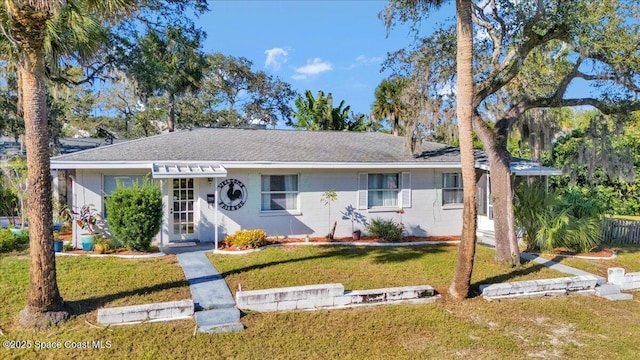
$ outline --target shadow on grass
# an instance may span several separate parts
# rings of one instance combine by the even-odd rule
[[[537,263],[529,267],[523,267],[515,268],[510,272],[491,277],[472,283],[470,290],[470,299],[481,295],[480,286],[487,284],[493,284],[507,282],[515,278],[538,272],[547,267],[543,264]],[[545,261],[559,263],[566,258],[561,256],[557,256],[552,259]],[[521,264],[524,265],[532,261],[521,258]]]
[[[86,314],[103,307],[111,302],[120,299],[138,295],[143,295],[159,291],[188,286],[188,283],[185,279],[180,281],[176,281],[159,284],[152,286],[144,287],[126,291],[83,299],[80,300],[64,301],[71,311],[71,314],[76,316]]]
[[[346,260],[360,258],[371,257],[375,263],[380,263],[403,262],[422,257],[431,254],[445,252],[441,247],[447,245],[428,245],[426,246],[404,247],[364,247],[360,246],[331,248],[332,250],[323,252],[316,255],[289,259],[271,261],[247,266],[221,273],[223,278],[233,275],[245,272],[262,269],[273,266],[292,263],[328,258],[336,258]],[[320,246],[321,249],[326,250],[329,246]]]

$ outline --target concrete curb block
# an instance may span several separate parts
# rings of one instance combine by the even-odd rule
[[[438,245],[445,244],[457,245],[461,241],[423,241],[421,242],[408,242],[386,243],[376,243],[354,242],[299,242],[275,244],[265,246],[253,249],[229,251],[216,249],[209,251],[215,254],[220,254],[241,255],[261,251],[269,247],[294,246],[331,246],[335,245],[342,246],[352,246],[375,247],[385,247],[408,246]]]
[[[152,322],[178,320],[192,318],[194,314],[194,304],[191,299],[177,301],[120,307],[98,309],[98,315],[97,317],[98,323],[108,325],[117,325],[134,324],[144,322]]]
[[[506,283],[502,283],[486,285],[481,285],[480,288],[483,297],[488,300],[525,297],[549,296],[575,294],[595,294],[595,289],[599,280],[598,277],[591,275],[581,275],[583,276],[566,277],[562,278],[532,280]]]
[[[620,286],[621,290],[640,290],[640,272],[626,273],[624,268],[614,267],[616,268],[608,268],[608,277],[607,279],[608,283],[613,284]]]
[[[345,291],[342,284],[336,283],[334,284],[325,284],[246,291],[237,291],[236,296],[237,307],[242,310],[250,310],[260,312],[349,308],[388,304],[409,303],[428,303],[433,302],[440,298],[432,287],[428,285],[388,288],[365,290]]]

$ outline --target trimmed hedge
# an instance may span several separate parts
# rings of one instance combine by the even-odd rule
[[[118,184],[117,189],[106,199],[107,220],[107,224],[109,228],[118,240],[128,249],[134,251],[148,251],[151,241],[160,229],[162,218],[162,197],[160,188],[149,180],[145,180],[142,184],[134,184],[134,186],[129,188],[125,188]]]

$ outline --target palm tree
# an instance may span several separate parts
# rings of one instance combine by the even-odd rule
[[[113,20],[136,9],[136,2],[132,0],[75,1],[17,0],[4,1],[0,7],[1,44],[12,49],[11,60],[17,64],[25,127],[25,138],[27,153],[28,179],[30,186],[29,198],[30,242],[30,288],[26,308],[20,312],[18,320],[23,327],[46,327],[63,321],[69,316],[58,288],[56,278],[55,256],[53,251],[51,185],[49,158],[49,139],[45,81],[47,77],[47,67],[54,69],[60,56],[74,54],[82,58],[96,52],[105,37],[105,31],[102,25],[104,20]]]
[[[299,95],[295,101],[296,110],[292,114],[296,118],[296,122],[287,123],[297,128],[304,128],[310,130],[344,130],[349,128],[349,122],[350,106],[346,105],[343,99],[337,107],[333,107],[333,102],[332,93],[325,95],[321,89],[315,98],[310,90],[306,90],[304,98]]]
[[[449,293],[456,298],[463,298],[468,297],[475,254],[477,218],[476,201],[476,185],[475,164],[473,148],[473,131],[472,127],[473,107],[473,35],[472,8],[473,4],[471,0],[456,0],[457,26],[457,51],[456,56],[457,70],[456,109],[459,131],[460,147],[463,187],[463,226],[454,278],[449,289]]]
[[[463,298],[469,295],[470,284],[475,254],[477,215],[475,200],[476,193],[475,164],[473,150],[473,131],[472,127],[473,107],[473,58],[473,24],[472,20],[473,2],[469,0],[456,0],[457,28],[457,45],[456,64],[457,68],[456,111],[458,123],[464,196],[463,227],[454,277],[448,292],[455,298]],[[393,25],[393,16],[396,11],[404,12],[400,15],[400,20],[413,19],[417,22],[420,14],[441,6],[446,0],[390,0],[385,17],[386,24],[388,29]]]
[[[392,132],[394,136],[399,136],[401,128],[401,117],[403,110],[403,105],[401,99],[401,94],[405,83],[403,79],[396,78],[394,79],[384,79],[378,86],[375,91],[375,101],[372,106],[372,115],[378,119],[387,119],[392,128]]]

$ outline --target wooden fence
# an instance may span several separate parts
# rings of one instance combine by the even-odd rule
[[[640,245],[640,221],[610,218],[604,218],[602,225],[602,243],[631,244]]]

